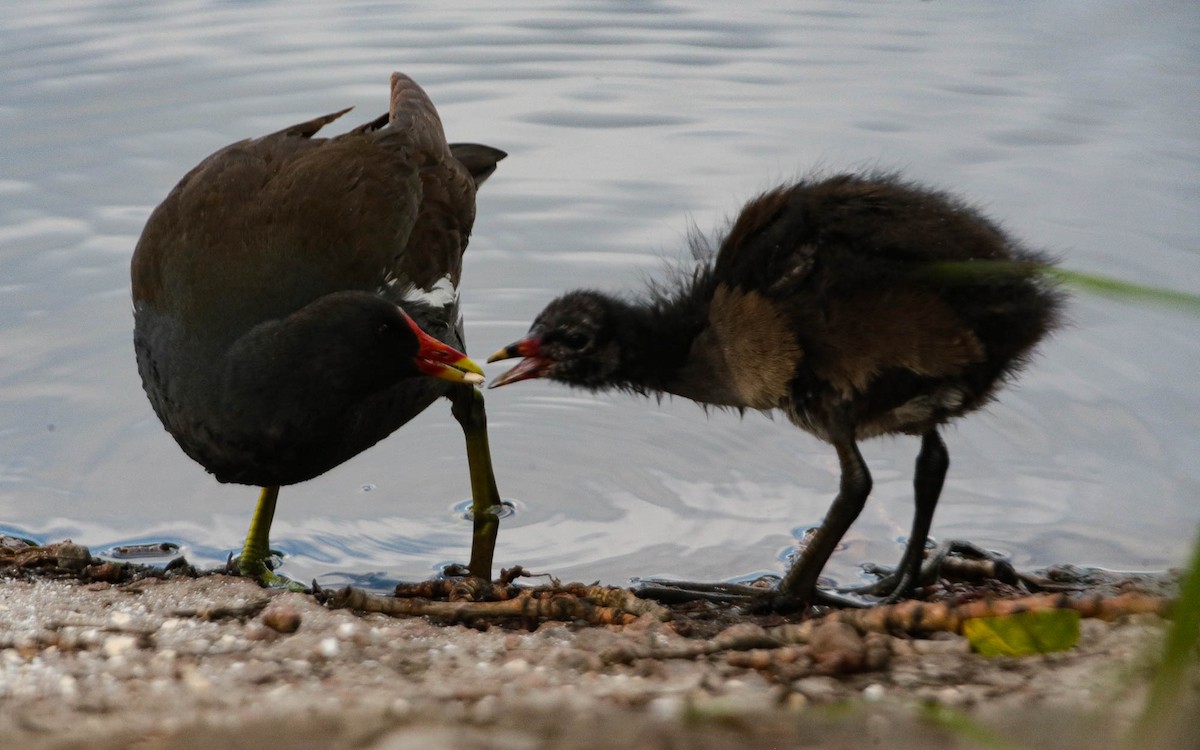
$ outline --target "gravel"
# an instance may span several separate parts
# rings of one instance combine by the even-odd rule
[[[606,655],[679,642],[673,627],[646,616],[625,627],[546,622],[534,627],[469,627],[324,608],[309,595],[265,590],[245,580],[218,575],[90,584],[44,580],[0,582],[0,746],[26,748],[216,748],[228,747],[400,749],[545,748],[832,748],[1115,747],[1142,710],[1165,623],[1145,614],[1108,622],[1083,620],[1081,643],[1072,651],[1020,659],[983,659],[953,633],[919,640],[881,635],[889,655],[881,668],[878,658],[854,674],[815,674],[777,652],[772,663],[754,668],[723,652],[695,658],[612,660]],[[1176,711],[1158,748],[1184,747],[1200,735],[1196,710]],[[1185,697],[1192,708],[1200,708],[1199,689]]]

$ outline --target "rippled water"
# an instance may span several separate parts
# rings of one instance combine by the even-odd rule
[[[130,342],[128,258],[147,214],[188,168],[227,143],[355,103],[355,123],[385,110],[389,71],[408,71],[431,92],[452,139],[485,141],[511,153],[483,191],[464,278],[469,350],[480,357],[517,337],[548,298],[566,287],[635,288],[685,255],[687,229],[713,230],[756,192],[800,172],[886,167],[969,196],[1028,242],[1058,253],[1070,268],[1200,292],[1200,13],[1193,2],[1157,3],[1152,14],[1133,4],[805,3],[800,11],[774,2],[727,3],[424,4],[416,9],[369,3],[7,3],[0,12],[0,530],[50,540],[69,537],[96,548],[146,540],[178,542],[195,562],[217,562],[241,543],[256,496],[254,488],[219,485],[182,454],[156,421],[140,389]],[[1024,378],[992,407],[947,432],[953,464],[933,530],[939,538],[967,538],[1010,553],[1019,567],[1065,562],[1141,570],[1179,564],[1200,520],[1200,338],[1193,314],[1082,295],[1071,305],[1072,326],[1050,342]],[[492,443],[503,495],[516,499],[517,514],[502,527],[497,562],[609,582],[652,573],[720,579],[781,569],[794,535],[819,522],[836,487],[833,450],[778,419],[703,412],[690,403],[593,396],[534,381],[488,393]],[[454,509],[469,493],[461,435],[446,406],[436,405],[386,442],[315,481],[284,489],[272,536],[292,576],[373,582],[422,577],[466,555],[470,528]],[[871,501],[829,572],[848,580],[862,561],[894,562],[911,513],[912,439],[883,439],[863,445],[877,482]]]

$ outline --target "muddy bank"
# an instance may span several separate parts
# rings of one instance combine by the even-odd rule
[[[516,621],[471,626],[326,608],[305,594],[265,590],[244,580],[218,575],[180,575],[111,582],[46,579],[35,575],[0,582],[0,746],[30,748],[217,748],[235,746],[294,748],[834,748],[1113,747],[1141,712],[1165,622],[1149,613],[1083,621],[1080,644],[1070,651],[1033,657],[988,659],[972,654],[964,638],[946,631],[917,637],[871,633],[846,646],[860,661],[822,664],[819,655],[845,646],[836,634],[820,651],[791,648],[696,649],[695,644],[731,637],[727,621],[706,628],[642,615],[620,625]],[[1184,747],[1200,734],[1195,711],[1183,711],[1162,747]],[[745,622],[731,627],[754,630],[762,624]]]

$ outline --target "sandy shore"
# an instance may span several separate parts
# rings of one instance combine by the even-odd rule
[[[984,658],[972,653],[962,636],[942,632],[926,638],[868,635],[865,660],[833,669],[795,649],[718,650],[695,658],[654,658],[689,642],[674,626],[647,615],[621,626],[549,621],[472,627],[326,608],[305,594],[265,590],[245,580],[219,576],[153,578],[120,583],[8,579],[0,583],[0,746],[18,748],[313,748],[446,749],[635,748],[1111,748],[1132,727],[1144,704],[1165,624],[1153,614],[1083,620],[1081,643],[1069,652],[1022,658]],[[1200,721],[1195,710],[1177,712],[1159,748],[1199,747]]]

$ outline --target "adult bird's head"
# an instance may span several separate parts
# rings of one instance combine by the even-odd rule
[[[379,335],[383,337],[392,336],[400,342],[399,351],[411,352],[411,366],[421,374],[457,383],[479,385],[483,383],[482,368],[463,353],[431,336],[421,329],[414,320],[399,307],[394,307],[401,321],[379,328]]]
[[[350,290],[326,295],[289,316],[260,324],[239,338],[227,352],[222,391],[238,401],[230,405],[230,411],[245,411],[248,392],[257,405],[282,413],[297,408],[296,402],[309,412],[311,399],[361,398],[383,390],[409,378],[430,377],[478,386],[483,380],[481,368],[461,352],[426,333],[402,308],[378,295],[364,291]]]
[[[623,304],[597,292],[575,291],[554,299],[536,318],[526,337],[497,351],[489,358],[489,362],[519,357],[526,358],[493,381],[489,387],[496,387],[526,379],[547,378],[574,385],[591,388],[601,388],[612,383],[621,365],[621,350],[618,337]]]

